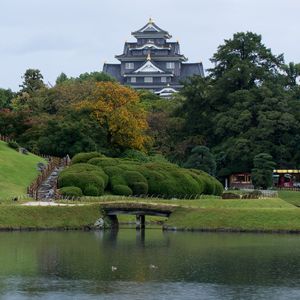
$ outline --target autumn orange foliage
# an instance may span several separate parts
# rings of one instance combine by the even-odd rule
[[[132,89],[113,82],[99,82],[95,84],[95,88],[85,101],[80,102],[75,106],[79,109],[91,110],[91,114],[100,122],[101,126],[106,127],[110,136],[110,142],[124,148],[130,148],[144,151],[146,146],[151,142],[150,137],[146,135],[146,131],[148,128],[148,124],[146,118],[146,113],[143,108],[139,105],[140,100],[137,92]]]

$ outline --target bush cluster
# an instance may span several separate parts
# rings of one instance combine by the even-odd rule
[[[181,168],[174,164],[162,162],[158,163],[154,162],[141,162],[126,158],[111,158],[107,157],[95,152],[90,153],[81,153],[75,156],[72,160],[72,165],[61,173],[58,182],[60,188],[71,187],[77,187],[82,191],[83,195],[92,196],[97,196],[101,195],[106,191],[118,195],[124,195],[128,196],[133,195],[137,196],[144,195],[151,195],[168,198],[176,197],[178,198],[191,197],[202,194],[208,194],[221,195],[223,191],[222,184],[213,177],[202,171],[198,170]]]
[[[66,197],[75,197],[77,198],[82,196],[83,194],[81,189],[77,187],[73,186],[66,186],[68,187],[64,187],[60,189],[60,194]]]
[[[17,142],[13,141],[10,141],[7,143],[8,147],[9,147],[15,150],[18,150],[19,148],[19,146]]]
[[[97,152],[89,152],[87,153],[80,153],[76,155],[72,158],[72,164],[83,163],[87,163],[90,159],[103,156],[101,154]]]

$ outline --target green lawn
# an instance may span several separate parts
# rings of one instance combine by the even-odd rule
[[[101,216],[99,205],[69,206],[56,206],[52,207],[9,205],[0,205],[0,229],[52,229],[79,229],[88,226],[93,225],[97,219]]]
[[[278,191],[279,197],[289,203],[294,205],[298,207],[300,207],[300,192],[298,191]]]
[[[165,224],[170,227],[175,227],[179,229],[210,230],[255,231],[300,231],[300,210],[296,208],[286,209],[288,208],[257,208],[245,209],[231,208],[222,209],[218,208],[194,209],[193,210],[180,208],[173,213]]]
[[[224,200],[218,197],[206,196],[202,196],[201,199],[193,200],[169,199],[123,197],[113,196],[98,197],[84,198],[84,202],[92,201],[99,204],[107,202],[119,202],[121,205],[140,202],[149,204],[153,203],[158,204],[174,204],[178,206],[168,219],[147,216],[145,221],[166,221],[164,225],[180,229],[209,230],[256,231],[295,231],[300,230],[300,210],[293,205],[279,198],[259,199],[244,199]],[[136,216],[125,215],[120,215],[118,218],[120,222],[133,222]]]
[[[86,203],[90,202],[97,203],[116,201],[117,202],[121,201],[128,202],[137,202],[156,203],[160,203],[173,204],[185,207],[198,208],[295,208],[295,206],[281,199],[277,198],[255,199],[240,199],[224,200],[219,197],[215,196],[208,196],[204,195],[199,199],[194,200],[180,199],[170,199],[148,198],[142,198],[115,196],[91,197],[85,197],[77,203]]]
[[[0,200],[4,200],[8,199],[12,197],[26,194],[26,189],[38,174],[36,167],[37,162],[45,162],[44,159],[32,154],[27,155],[21,154],[14,150],[8,147],[6,143],[0,141]]]

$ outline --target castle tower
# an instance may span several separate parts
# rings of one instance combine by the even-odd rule
[[[140,29],[131,33],[137,42],[125,42],[123,54],[114,56],[121,62],[118,64],[109,64],[105,63],[103,67],[103,71],[115,78],[121,83],[132,87],[136,89],[144,89],[149,90],[163,97],[168,97],[173,93],[179,91],[182,86],[181,81],[190,76],[197,75],[204,76],[203,66],[202,63],[186,63],[187,59],[184,55],[180,53],[180,47],[179,42],[173,42],[169,41],[172,37],[168,32],[162,29],[155,24],[151,18],[148,23]]]

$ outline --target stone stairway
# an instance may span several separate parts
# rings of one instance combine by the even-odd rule
[[[43,201],[53,201],[55,198],[55,194],[57,187],[57,179],[59,174],[63,169],[64,167],[60,166],[62,167],[56,167],[52,172],[48,178],[43,182],[38,190],[37,197],[38,200]]]

